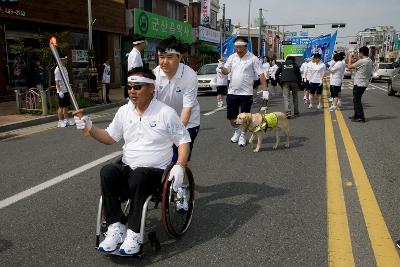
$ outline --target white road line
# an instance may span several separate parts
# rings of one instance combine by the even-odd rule
[[[116,157],[122,154],[122,151],[118,151],[98,159],[94,161],[77,168],[45,182],[26,190],[0,201],[0,210],[15,203],[19,201],[35,194],[50,187],[81,173],[98,165]]]
[[[221,107],[211,111],[203,114],[204,116],[208,116],[213,114],[226,108],[225,106],[223,107]]]
[[[369,84],[369,86],[370,86],[377,89],[382,91],[387,92],[387,90],[382,88],[375,85]]]

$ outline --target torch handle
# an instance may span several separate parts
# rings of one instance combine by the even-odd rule
[[[83,111],[85,110],[81,109],[79,109],[77,110],[72,113],[73,115],[74,116],[78,116],[76,117],[82,118],[83,116]],[[83,130],[83,134],[84,136],[88,136],[90,135],[89,131],[87,127],[86,126]]]

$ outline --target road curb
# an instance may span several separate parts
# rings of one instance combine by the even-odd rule
[[[46,116],[43,116],[36,118],[31,119],[18,122],[10,123],[2,125],[0,125],[0,133],[19,129],[34,126],[51,122],[55,121],[59,120],[58,119],[57,115],[50,115]],[[84,113],[88,114],[89,113],[94,113],[121,106],[125,104],[127,100],[123,100],[123,101],[113,103],[105,104],[100,104],[95,106],[89,107],[84,109]]]

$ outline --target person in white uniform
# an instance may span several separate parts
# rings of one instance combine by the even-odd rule
[[[341,90],[341,86],[343,81],[345,69],[345,63],[341,60],[343,60],[342,56],[340,54],[336,53],[333,57],[333,61],[330,65],[329,69],[330,73],[330,87],[331,97],[333,98],[332,103],[332,104],[329,108],[330,111],[335,111],[340,99]]]
[[[307,60],[303,62],[300,68],[300,71],[302,76],[302,80],[304,93],[303,97],[304,103],[305,105],[309,103],[309,82],[307,79],[307,69],[309,65],[309,60]]]
[[[255,55],[249,52],[247,48],[248,42],[248,38],[239,35],[234,41],[234,45],[236,53],[232,54],[227,60],[223,68],[221,66],[222,73],[226,75],[231,74],[227,98],[227,118],[234,129],[234,133],[230,140],[233,143],[238,143],[239,146],[246,146],[246,137],[244,132],[241,132],[240,128],[236,125],[235,121],[239,112],[250,112],[253,101],[253,91],[254,73],[256,73],[260,79],[262,91],[266,91],[267,89],[266,79],[258,59]]]
[[[107,103],[111,103],[112,102],[109,98],[110,83],[111,73],[110,63],[109,59],[106,59],[105,64],[104,62],[103,66],[102,83],[104,86],[106,90],[106,101]]]
[[[185,51],[185,45],[173,36],[161,41],[157,48],[159,60],[159,65],[153,71],[156,77],[156,90],[155,95],[156,99],[166,104],[174,109],[180,117],[182,122],[186,127],[190,135],[191,139],[190,149],[192,152],[194,141],[200,129],[200,107],[197,98],[198,85],[196,72],[187,65],[180,63],[182,55]],[[176,152],[176,148],[175,149],[174,158],[175,160]],[[189,155],[189,161],[191,156]]]
[[[321,54],[314,54],[313,59],[314,57],[314,63],[310,65],[310,66],[307,71],[308,74],[309,72],[310,82],[310,103],[308,107],[310,110],[313,106],[313,102],[314,102],[316,98],[318,101],[317,109],[321,109],[322,107],[322,100],[323,78],[326,70],[326,66],[325,65],[321,60]]]
[[[131,70],[128,74],[128,86],[130,102],[119,108],[113,120],[106,129],[97,128],[88,116],[83,116],[82,118],[74,117],[78,129],[88,128],[91,137],[104,144],[111,145],[124,138],[122,162],[109,164],[103,167],[100,172],[101,180],[101,188],[103,199],[105,216],[108,227],[106,238],[100,243],[98,251],[108,253],[115,251],[120,243],[119,253],[123,255],[134,255],[140,251],[139,237],[143,205],[147,197],[155,192],[159,188],[163,173],[166,168],[171,162],[173,152],[171,145],[175,144],[178,148],[178,158],[170,173],[170,180],[174,179],[173,187],[176,192],[181,186],[184,176],[184,170],[190,152],[190,137],[175,110],[154,98],[155,84],[155,77],[151,70],[143,67],[138,67]],[[121,209],[121,199],[130,199],[129,215],[126,217]]]
[[[217,77],[216,81],[217,85],[217,107],[219,108],[223,107],[224,101],[224,97],[227,93],[228,77],[222,73],[221,68],[224,64],[224,59],[222,58],[218,60],[219,63],[216,69]]]
[[[139,35],[133,35],[132,39],[132,43],[133,47],[128,56],[127,69],[128,73],[131,69],[138,67],[142,67],[143,65],[141,54],[145,47],[145,39],[143,36]],[[124,93],[124,97],[128,99],[128,92],[126,88],[125,87]]]

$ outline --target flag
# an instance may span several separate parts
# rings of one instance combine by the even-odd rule
[[[236,39],[237,35],[238,34],[234,34],[228,37],[227,37],[222,46],[223,56],[224,60],[226,61],[229,56],[234,53],[235,53],[234,46],[234,40]]]
[[[337,31],[331,36],[330,45],[329,43],[329,48],[328,61],[332,59],[334,49],[336,44],[337,32]]]

